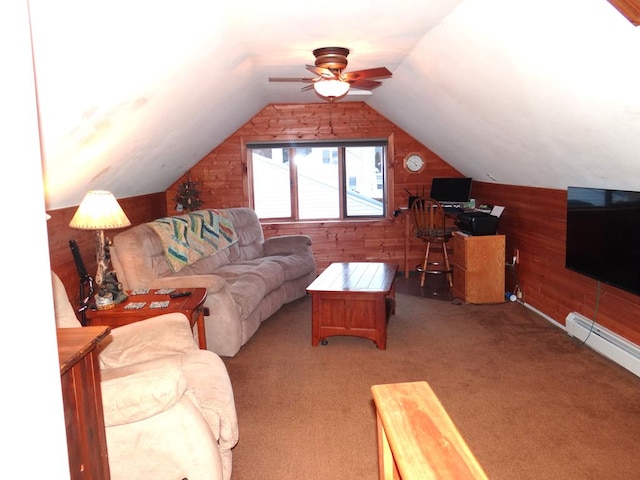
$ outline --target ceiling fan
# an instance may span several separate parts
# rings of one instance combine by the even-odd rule
[[[346,95],[351,87],[362,90],[371,90],[379,86],[383,83],[375,79],[389,78],[393,74],[385,67],[380,67],[349,72],[343,72],[348,63],[347,58],[350,49],[339,47],[324,47],[313,50],[313,54],[316,58],[315,65],[306,65],[306,69],[318,76],[311,78],[289,78],[273,77],[269,78],[269,82],[297,82],[311,84],[302,88],[303,91],[314,89],[318,95],[330,101],[338,99]]]

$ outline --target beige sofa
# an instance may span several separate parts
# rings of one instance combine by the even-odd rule
[[[262,227],[256,214],[252,209],[241,207],[217,210],[208,210],[166,218],[136,226],[116,235],[111,248],[112,263],[119,280],[127,290],[146,288],[187,288],[204,287],[209,290],[205,304],[211,314],[205,320],[207,348],[221,356],[234,356],[258,329],[262,321],[270,317],[283,305],[306,295],[306,288],[316,276],[316,266],[309,235],[295,235],[275,237],[265,240]],[[191,230],[203,227],[195,221],[201,216],[210,230],[220,229],[211,236],[215,241],[225,238],[214,252],[207,251],[191,256],[191,251],[182,244],[192,242]],[[171,239],[164,238],[161,226],[177,232],[177,236],[186,236],[172,246]],[[183,249],[172,257],[169,253],[174,248]],[[183,263],[176,266],[176,257]]]
[[[173,480],[185,478],[192,480],[230,480],[232,471],[232,449],[238,441],[238,427],[232,387],[225,365],[217,355],[197,348],[187,317],[180,313],[171,313],[112,329],[99,355],[102,395],[110,474],[111,480],[136,480],[146,478],[157,480]],[[81,328],[60,279],[52,272],[56,324],[57,328]]]

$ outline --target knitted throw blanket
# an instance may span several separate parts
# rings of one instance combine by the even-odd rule
[[[210,209],[197,211],[182,215],[161,218],[147,224],[158,234],[163,245],[166,257],[174,272],[178,271],[201,258],[209,256],[229,247],[238,241],[237,234],[231,221],[225,213],[217,210]]]

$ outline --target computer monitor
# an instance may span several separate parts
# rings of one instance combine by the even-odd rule
[[[447,178],[437,177],[432,179],[430,198],[442,203],[462,203],[469,202],[472,182],[472,178]]]

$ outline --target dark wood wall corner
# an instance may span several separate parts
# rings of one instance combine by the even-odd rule
[[[86,267],[91,275],[95,275],[96,268],[94,232],[74,229],[68,226],[77,209],[77,206],[46,211],[51,217],[47,222],[51,268],[58,275],[65,286],[69,298],[75,307],[79,297],[79,279],[69,244],[69,240],[76,240]],[[165,192],[161,192],[117,200],[134,226],[166,215]],[[106,231],[107,237],[111,238],[123,229]]]
[[[506,207],[500,219],[498,232],[507,235],[506,262],[512,259],[514,249],[518,248],[520,259],[513,272],[523,292],[523,301],[563,325],[568,312],[576,311],[590,318],[594,318],[597,309],[597,322],[602,325],[635,343],[640,345],[640,297],[609,286],[602,286],[600,304],[596,305],[597,281],[565,269],[566,216],[566,190],[549,189],[474,182],[472,195],[483,203],[501,205]],[[513,288],[514,276],[506,270],[507,289]]]

